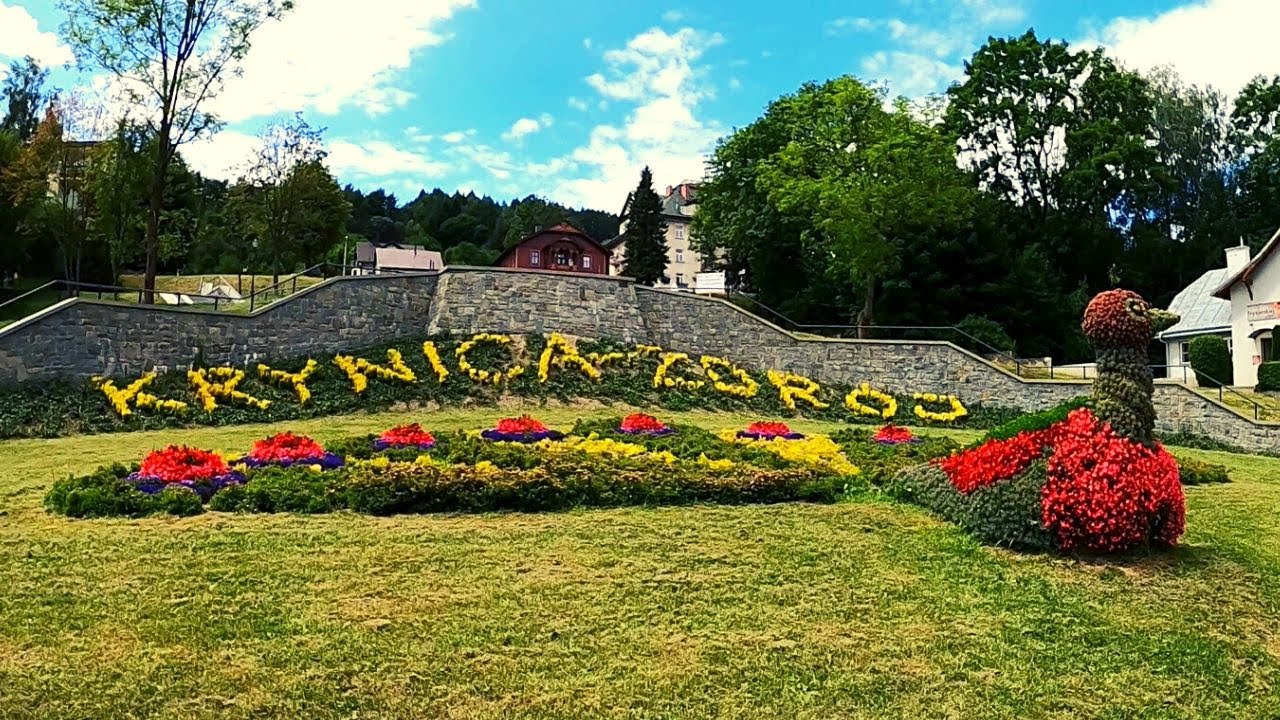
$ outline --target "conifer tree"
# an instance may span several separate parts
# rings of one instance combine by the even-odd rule
[[[625,235],[625,249],[623,274],[631,277],[642,284],[653,285],[665,276],[668,260],[666,238],[666,224],[661,215],[661,199],[653,189],[651,170],[646,166],[642,171],[639,183],[632,196],[628,211]]]

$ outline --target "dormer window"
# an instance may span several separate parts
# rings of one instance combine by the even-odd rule
[[[569,249],[559,248],[554,251],[554,261],[556,265],[570,265],[571,263]]]

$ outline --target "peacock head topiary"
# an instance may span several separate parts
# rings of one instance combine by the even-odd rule
[[[1100,293],[1092,299],[1086,309],[1082,324],[1082,330],[1091,344],[1099,350],[1118,348],[1145,348],[1151,341],[1155,333],[1170,327],[1179,320],[1177,315],[1151,307],[1141,296],[1130,290],[1117,289]]]

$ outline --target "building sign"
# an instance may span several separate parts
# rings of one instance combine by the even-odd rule
[[[1247,318],[1248,322],[1260,322],[1277,319],[1280,319],[1280,303],[1260,303],[1247,306]]]

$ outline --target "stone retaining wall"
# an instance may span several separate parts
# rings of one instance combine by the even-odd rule
[[[867,382],[902,393],[921,391],[954,393],[968,403],[984,403],[1038,410],[1089,391],[1089,382],[1023,380],[954,345],[946,342],[800,339],[726,301],[637,286],[625,278],[487,268],[450,268],[431,274],[333,278],[248,315],[75,300],[68,301],[0,330],[0,385],[56,376],[133,375],[146,370],[185,368],[194,363],[247,365],[260,359],[326,354],[426,334],[491,332],[563,334],[655,344],[674,349],[730,357],[749,369],[782,368],[829,382]],[[1180,384],[1159,383],[1154,397],[1161,430],[1200,433],[1255,450],[1280,450],[1280,424],[1254,422]]]

